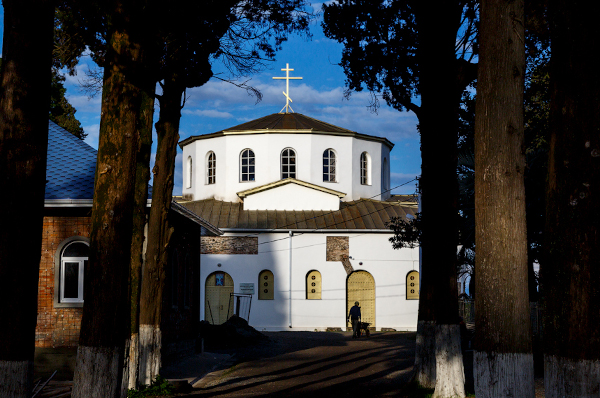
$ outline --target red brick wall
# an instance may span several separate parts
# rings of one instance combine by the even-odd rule
[[[56,250],[61,242],[66,239],[75,236],[90,237],[90,217],[44,217],[43,227],[42,250],[39,278],[38,303],[38,314],[36,332],[36,347],[77,346],[79,336],[82,308],[54,308],[55,280],[55,256]]]

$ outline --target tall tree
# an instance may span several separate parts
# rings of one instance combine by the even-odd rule
[[[598,73],[598,52],[600,48],[600,28],[595,18],[600,10],[599,4],[579,1],[550,0],[551,42],[550,82],[551,90],[550,127],[551,132],[546,203],[546,221],[544,250],[546,254],[541,265],[542,292],[546,308],[544,324],[544,378],[546,397],[597,397],[600,390],[600,278],[600,138],[600,77]]]
[[[0,213],[0,299],[3,303],[0,309],[0,317],[3,321],[0,330],[0,397],[29,397],[32,387],[33,365],[37,312],[38,282],[41,248],[48,134],[48,120],[52,55],[52,30],[54,6],[52,1],[4,0],[4,12],[3,62],[0,77],[2,86],[0,92]]]
[[[148,249],[142,280],[140,311],[140,383],[147,384],[157,376],[160,368],[162,301],[170,238],[173,232],[168,220],[174,182],[174,171],[183,96],[187,88],[202,86],[212,75],[210,59],[221,55],[234,73],[251,73],[261,66],[265,59],[272,59],[276,51],[290,32],[306,30],[309,16],[304,10],[305,0],[251,1],[229,0],[191,5],[172,4],[169,8],[169,14],[174,17],[164,22],[163,30],[159,32],[163,50],[158,77],[163,92],[157,96],[160,104],[159,120],[155,125],[158,137],[156,160],[153,170],[153,196],[149,219]]]
[[[74,135],[81,139],[85,139],[87,135],[82,128],[80,123],[75,117],[76,110],[69,102],[65,96],[66,90],[63,83],[65,79],[56,68],[52,67],[52,71],[50,97],[50,106],[49,119],[61,127],[62,127]],[[0,66],[2,63],[2,58],[0,58]]]
[[[52,68],[51,94],[50,113],[49,118],[58,125],[62,127],[74,135],[83,140],[87,135],[84,131],[79,121],[75,116],[76,110],[69,102],[65,96],[66,90],[63,83],[65,79],[56,68]]]
[[[130,293],[129,288],[131,241],[136,170],[139,136],[138,126],[144,86],[139,83],[146,72],[144,49],[149,27],[144,0],[128,1],[115,0],[106,3],[107,38],[102,99],[102,114],[92,213],[89,265],[86,269],[84,305],[73,392],[73,397],[119,397],[122,393],[121,384],[125,342],[129,335]]]
[[[458,193],[456,172],[457,162],[458,112],[461,95],[466,86],[475,79],[476,65],[470,62],[476,51],[474,40],[477,11],[476,1],[437,1],[433,4],[416,1],[388,1],[344,0],[325,6],[324,23],[325,35],[345,44],[341,64],[346,72],[348,89],[358,91],[365,87],[373,93],[381,93],[388,104],[399,110],[411,110],[418,116],[421,136],[422,174],[420,185],[422,200],[421,234],[422,268],[415,368],[417,382],[426,387],[436,387],[435,396],[464,396],[464,378],[458,321],[456,265],[457,229],[457,199]],[[421,104],[417,105],[413,99],[420,96]]]
[[[130,335],[126,343],[122,391],[122,396],[126,396],[127,390],[139,388],[138,378],[139,374],[138,370],[139,360],[139,321],[142,272],[147,245],[147,211],[148,185],[150,178],[150,161],[152,141],[152,132],[154,108],[154,87],[148,87],[142,94],[141,110],[139,116],[139,135],[135,184],[133,219],[133,225],[131,241],[131,255],[129,285],[130,313]]]
[[[525,398],[534,396],[533,364],[527,278],[527,247],[524,176],[525,166],[524,145],[523,98],[525,70],[524,15],[523,1],[488,0],[481,3],[480,47],[475,124],[475,205],[477,254],[476,259],[476,333],[474,360],[475,389],[478,397],[512,396]]]

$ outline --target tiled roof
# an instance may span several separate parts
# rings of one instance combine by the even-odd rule
[[[409,214],[414,216],[417,210],[415,206],[405,206],[400,203],[385,202],[368,199],[340,203],[340,210],[334,211],[320,211],[244,210],[241,202],[236,203],[208,199],[199,201],[179,202],[184,206],[220,229],[332,229],[347,229],[382,230],[387,229],[384,224],[392,217],[405,217]]]
[[[86,143],[49,120],[49,133],[46,178],[45,199],[93,199],[93,194],[97,151]]]
[[[223,130],[224,131],[242,131],[268,129],[271,130],[311,130],[329,132],[344,132],[349,133],[353,131],[340,127],[297,113],[277,113],[266,116]]]
[[[340,127],[297,113],[277,113],[266,116],[232,127],[214,133],[191,136],[186,139],[179,142],[180,148],[197,140],[207,139],[226,135],[249,134],[288,133],[305,133],[348,136],[372,141],[381,142],[391,148],[395,145],[384,137],[380,137],[359,133]]]

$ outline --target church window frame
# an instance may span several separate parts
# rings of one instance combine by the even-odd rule
[[[307,273],[306,280],[306,300],[322,300],[322,277],[321,273],[317,270],[312,270]]]
[[[282,150],[280,157],[280,165],[281,179],[292,178],[297,178],[297,155],[296,151],[292,148],[289,147]]]
[[[274,275],[272,271],[268,270],[264,270],[259,273],[258,278],[258,300],[274,300]]]
[[[389,167],[387,157],[384,157],[382,165],[382,188],[383,193],[387,193],[390,189],[390,182]]]
[[[371,174],[370,176],[371,168],[371,158],[367,151],[361,153],[360,158],[360,177],[361,185],[371,185]]]
[[[256,173],[256,159],[254,151],[250,148],[246,148],[240,152],[240,182],[255,182]]]
[[[187,161],[187,165],[186,170],[187,168],[186,181],[186,187],[187,189],[192,188],[193,174],[193,160],[191,156],[188,156]]]
[[[210,151],[207,153],[206,160],[206,184],[209,185],[216,184],[216,155],[214,151]]]
[[[89,238],[78,236],[74,236],[64,240],[59,244],[55,253],[55,289],[54,306],[58,308],[63,307],[82,307],[84,302],[84,279],[85,269],[89,260]]]
[[[337,162],[337,153],[331,148],[327,148],[323,153],[323,182],[337,182],[336,174]]]

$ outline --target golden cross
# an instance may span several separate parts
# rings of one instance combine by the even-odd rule
[[[295,70],[290,68],[288,63],[286,63],[286,68],[281,70],[286,72],[286,76],[284,77],[273,77],[273,79],[285,79],[286,81],[286,91],[284,92],[283,93],[286,98],[286,104],[284,108],[281,110],[285,109],[287,111],[284,113],[289,113],[290,109],[293,113],[294,111],[288,103],[293,102],[289,95],[289,80],[292,79],[297,79],[299,80],[303,78],[301,77],[291,77],[289,76],[289,72]]]

